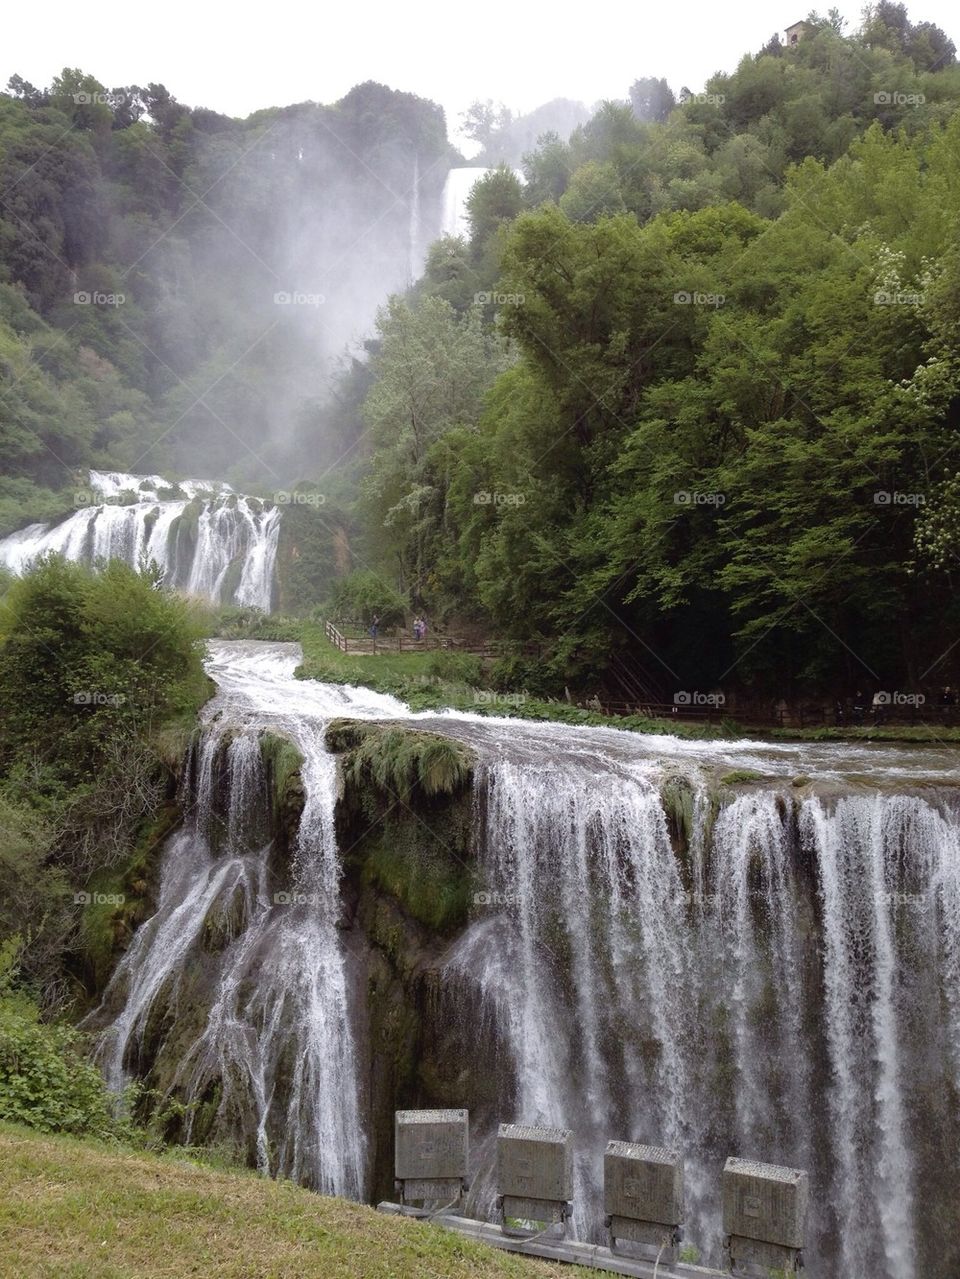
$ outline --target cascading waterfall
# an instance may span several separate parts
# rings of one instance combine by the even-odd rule
[[[219,685],[187,778],[190,820],[165,850],[158,910],[135,935],[94,1020],[104,1030],[103,1058],[114,1087],[173,1060],[161,1089],[188,1102],[187,1139],[234,1136],[264,1171],[285,1173],[320,1189],[361,1198],[370,1187],[371,1120],[363,1077],[367,1044],[356,1033],[365,987],[342,940],[340,860],[335,841],[336,767],[322,740],[328,718],[400,719],[468,741],[475,751],[475,834],[480,892],[470,921],[431,968],[431,998],[416,1009],[440,1031],[455,1083],[464,1061],[474,1062],[484,1097],[457,1096],[473,1112],[478,1159],[470,1205],[479,1216],[493,1213],[490,1138],[498,1118],[571,1127],[577,1138],[575,1226],[580,1237],[601,1237],[601,1154],[609,1137],[678,1146],[686,1154],[687,1236],[710,1264],[720,1262],[719,1173],[728,1154],[809,1168],[813,1195],[807,1263],[812,1279],[950,1279],[958,1250],[949,1248],[960,1190],[955,1099],[960,1092],[960,808],[957,793],[905,752],[737,743],[682,743],[630,734],[448,714],[412,716],[399,702],[365,690],[297,682],[293,646],[215,643],[208,667]],[[295,846],[286,854],[270,841],[260,736],[278,732],[300,749],[305,802]],[[722,785],[722,768],[766,769],[763,782]],[[860,777],[874,772],[872,785],[844,782],[838,763]]]
[[[691,857],[675,855],[657,785],[613,762],[607,774],[501,757],[485,765],[482,854],[488,905],[449,955],[444,975],[453,1017],[468,1011],[494,1028],[506,1056],[497,1117],[571,1127],[582,1151],[577,1180],[580,1230],[600,1239],[599,1156],[608,1137],[675,1145],[687,1153],[688,1234],[720,1262],[719,1172],[728,1154],[811,1168],[815,1200],[808,1264],[812,1273],[854,1279],[906,1279],[940,1274],[934,1244],[938,1209],[918,1198],[913,1185],[917,1158],[934,1165],[952,1165],[950,1140],[924,1110],[924,1096],[955,1096],[959,814],[916,797],[878,794],[803,801],[797,820],[783,793],[755,790],[723,805],[711,824],[703,804],[692,803]],[[489,1211],[490,1185],[477,1185],[474,1206]],[[927,1265],[917,1267],[918,1235],[927,1237]],[[950,1007],[949,1025],[937,1028],[937,1008]],[[945,1209],[956,1185],[939,1191]]]
[[[531,766],[503,759],[485,769],[479,794],[486,796],[483,855],[492,905],[505,904],[516,933],[504,947],[489,944],[488,924],[476,923],[447,963],[452,986],[474,981],[495,1011],[495,1024],[508,1043],[517,1087],[502,1117],[577,1129],[576,1207],[578,1228],[588,1229],[592,1191],[599,1183],[599,1158],[608,1137],[641,1124],[648,1138],[687,1144],[686,1098],[689,1084],[687,1037],[693,1010],[680,918],[684,892],[657,789],[647,777],[614,771],[585,778],[572,767]],[[649,1094],[660,1098],[659,1113],[624,1115],[613,1077],[627,1079],[627,1092],[636,1098]],[[654,1061],[647,1050],[654,1041],[664,1048]]]
[[[896,1279],[912,1279],[918,1273],[914,1236],[916,1159],[922,1148],[917,1141],[917,1084],[934,1069],[934,1086],[944,1094],[959,1083],[948,1046],[956,1041],[956,937],[960,851],[957,824],[926,803],[906,797],[877,797],[871,800],[840,799],[831,814],[817,801],[804,805],[800,822],[819,865],[823,922],[825,1020],[830,1063],[828,1122],[837,1135],[832,1192],[847,1222],[861,1223],[861,1232],[841,1228],[841,1254],[847,1268],[884,1265]],[[943,983],[942,992],[919,980],[924,969]]]
[[[345,960],[338,934],[340,869],[334,834],[336,764],[323,745],[322,726],[284,721],[301,754],[305,803],[292,860],[285,876],[272,843],[265,840],[265,814],[269,811],[258,727],[227,711],[218,701],[212,702],[188,794],[190,821],[169,843],[163,857],[158,912],[142,926],[110,982],[93,1024],[105,1024],[100,1054],[108,1081],[119,1092],[135,1072],[148,1073],[151,1059],[173,1051],[178,1062],[163,1091],[188,1105],[185,1138],[193,1141],[200,1121],[214,1134],[244,1146],[264,1173],[285,1174],[324,1193],[362,1199],[366,1185],[366,1154],[348,1002]],[[181,1020],[196,1031],[183,1042],[176,1038]],[[195,1005],[192,1021],[183,1008]]]
[[[92,565],[101,559],[121,559],[133,567],[152,562],[160,566],[167,586],[220,603],[234,602],[270,612],[280,524],[280,510],[257,500],[187,480],[178,487],[186,497],[174,499],[161,498],[165,490],[161,477],[124,476],[118,473],[91,472],[91,493],[111,499],[134,493],[139,500],[123,505],[105,503],[85,506],[56,525],[33,524],[0,540],[0,565],[22,574],[37,557],[49,551]]]

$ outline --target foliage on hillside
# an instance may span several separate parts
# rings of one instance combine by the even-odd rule
[[[79,919],[91,910],[90,884],[107,897],[116,896],[107,881],[121,877],[136,852],[139,834],[150,826],[164,802],[170,782],[167,760],[170,734],[176,725],[190,724],[209,691],[201,663],[201,631],[187,603],[157,588],[156,580],[114,561],[95,574],[56,558],[46,558],[30,574],[10,585],[0,604],[0,877],[0,940],[15,931],[23,933],[22,973],[48,997],[62,992],[62,961],[76,945]]]
[[[619,698],[670,699],[672,693],[727,684],[790,696],[812,688],[846,691],[946,684],[956,668],[941,659],[959,620],[951,572],[960,549],[960,73],[950,37],[900,4],[877,2],[851,34],[836,13],[811,16],[795,48],[774,39],[695,93],[649,75],[603,104],[565,140],[546,131],[522,157],[522,183],[508,164],[516,161],[517,121],[489,103],[467,113],[486,158],[507,160],[480,182],[469,196],[469,238],[445,237],[430,249],[423,279],[381,308],[377,334],[344,367],[327,398],[317,392],[330,355],[309,308],[276,306],[277,291],[326,288],[308,243],[350,255],[354,220],[344,210],[376,219],[384,260],[404,254],[411,221],[390,190],[407,191],[416,162],[424,201],[437,199],[449,154],[443,114],[433,103],[366,83],[339,101],[259,111],[247,121],[179,104],[162,84],[109,89],[75,68],[41,91],[15,77],[0,100],[0,178],[11,199],[0,213],[0,361],[7,413],[0,425],[0,530],[71,509],[79,468],[94,463],[248,476],[273,489],[279,469],[305,480],[290,496],[277,566],[282,609],[303,614],[332,600],[335,613],[426,611],[435,619],[458,615],[504,636],[545,640],[552,656],[537,678],[554,695],[600,676]],[[556,103],[558,128],[572,126],[578,111]]]
[[[180,103],[162,84],[106,86],[77,68],[66,68],[46,90],[14,77],[0,103],[0,365],[4,410],[0,430],[0,531],[71,509],[79,469],[89,466],[255,479],[275,489],[291,469],[291,450],[301,447],[315,465],[324,455],[315,431],[325,369],[319,355],[336,356],[360,273],[343,285],[330,278],[329,262],[349,255],[362,219],[367,256],[403,260],[409,214],[394,192],[408,190],[416,158],[423,171],[424,197],[438,198],[449,152],[443,111],[432,102],[373,83],[358,85],[334,105],[302,104],[260,111],[243,121]],[[325,298],[326,303],[280,305],[285,297]],[[377,296],[362,304],[371,313]]]
[[[87,1059],[83,1035],[68,1024],[42,1022],[36,1005],[15,983],[20,938],[12,936],[0,945],[0,1120],[21,1123],[44,1132],[65,1133],[115,1139],[133,1139],[134,1129],[115,1113],[115,1099],[107,1091],[99,1070]]]
[[[510,345],[511,366],[484,379],[416,459],[390,443],[377,439],[368,474],[392,467],[390,508],[367,507],[366,563],[434,616],[470,614],[504,636],[547,641],[552,689],[599,676],[619,694],[668,701],[677,691],[732,686],[788,696],[806,689],[925,688],[933,696],[956,667],[942,660],[960,617],[951,575],[957,555],[960,281],[960,69],[945,33],[888,3],[875,5],[858,34],[845,36],[837,19],[813,19],[797,48],[771,45],[672,106],[659,81],[634,86],[631,104],[608,103],[565,144],[548,136],[525,161],[526,186],[501,167],[473,188],[470,241],[441,241],[403,320],[424,341],[440,298],[464,333],[477,319]],[[404,381],[388,358],[396,308],[384,314],[368,405],[398,403]],[[419,397],[436,398],[446,382],[445,362],[437,361],[418,383]]]

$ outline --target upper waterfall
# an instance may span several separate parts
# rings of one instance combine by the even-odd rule
[[[57,524],[32,524],[0,540],[0,565],[22,574],[38,556],[50,551],[93,566],[100,559],[121,559],[134,568],[151,561],[161,567],[166,585],[217,603],[238,603],[271,611],[280,522],[280,509],[259,499],[237,494],[226,484],[195,480],[169,481],[160,476],[145,476],[90,470],[88,488],[75,494],[79,509]]]
[[[483,167],[460,167],[450,169],[444,187],[441,232],[446,235],[457,236],[469,236],[469,224],[466,203],[475,183],[491,171]]]

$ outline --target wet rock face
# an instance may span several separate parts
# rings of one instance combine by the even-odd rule
[[[358,986],[364,997],[364,1034],[359,1045],[369,1100],[372,1181],[375,1197],[393,1194],[393,1127],[395,1109],[454,1105],[457,1093],[472,1086],[462,1058],[449,1055],[443,1036],[435,1033],[436,992],[440,962],[454,935],[466,925],[475,878],[473,806],[469,760],[459,748],[448,772],[451,784],[429,794],[421,782],[418,764],[435,749],[435,735],[394,729],[389,737],[370,725],[339,724],[328,730],[327,740],[339,753],[340,792],[336,812],[338,846],[345,851],[343,891],[353,920],[348,946],[358,961]],[[378,767],[380,751],[413,761],[403,770]],[[408,742],[397,741],[397,732],[408,734]]]

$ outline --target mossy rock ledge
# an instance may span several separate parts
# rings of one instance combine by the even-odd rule
[[[461,1104],[465,1086],[463,1060],[452,1059],[432,1024],[431,998],[445,951],[469,922],[470,905],[478,885],[474,849],[474,757],[467,746],[439,735],[403,726],[336,720],[327,727],[327,747],[338,756],[340,791],[336,817],[338,842],[344,856],[344,896],[353,919],[354,953],[362,953],[366,1019],[363,1036],[371,1100],[373,1172],[378,1195],[392,1190],[392,1127],[395,1108]]]

